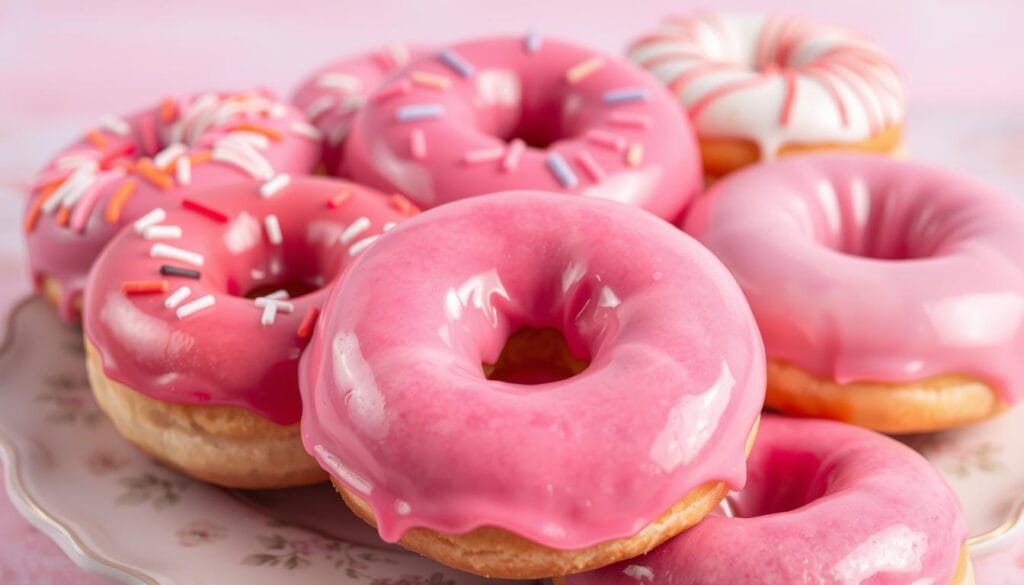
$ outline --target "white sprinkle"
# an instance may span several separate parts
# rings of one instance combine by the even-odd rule
[[[182,319],[202,310],[212,307],[215,303],[215,297],[211,294],[206,295],[179,307],[176,311],[176,315],[178,319]]]
[[[276,215],[270,214],[264,218],[264,225],[268,240],[274,246],[282,244],[283,238],[280,224]]]
[[[164,306],[169,309],[173,309],[179,305],[184,300],[191,295],[191,289],[187,286],[182,286],[164,300]]]
[[[372,222],[365,216],[357,219],[344,230],[340,236],[339,239],[342,244],[347,244],[352,241],[370,226]]]
[[[166,211],[162,208],[155,208],[134,222],[133,227],[136,233],[142,234],[148,228],[156,225],[162,222],[166,219]]]
[[[290,125],[290,129],[295,133],[315,141],[320,141],[323,137],[323,133],[315,127],[307,123],[299,121],[295,121]]]
[[[150,256],[156,258],[164,258],[177,260],[197,266],[202,266],[204,262],[204,258],[201,254],[161,243],[156,243],[150,250]]]
[[[314,120],[335,106],[336,101],[333,97],[325,95],[315,100],[308,105],[305,111],[306,117],[311,120]]]
[[[238,130],[230,133],[221,140],[230,143],[242,143],[256,149],[263,150],[267,149],[270,145],[270,141],[268,137],[259,133],[243,130]]]
[[[353,256],[359,253],[374,243],[379,237],[379,235],[375,235],[364,238],[355,243],[349,248],[348,252],[349,256]]]
[[[651,568],[641,565],[632,564],[623,569],[624,574],[638,581],[653,581],[654,577],[654,574]]]
[[[259,152],[246,143],[221,140],[214,146],[213,159],[219,161],[235,165],[255,178],[264,180],[268,180],[273,177],[274,173],[272,166]]]
[[[361,90],[362,85],[360,80],[353,76],[341,73],[325,73],[320,76],[317,81],[318,86],[325,88],[332,89],[348,93],[355,93]]]
[[[277,306],[273,303],[264,305],[260,321],[261,325],[266,326],[274,324],[277,312]]]
[[[266,277],[266,273],[262,270],[254,268],[250,270],[250,276],[255,280],[261,280]]]
[[[272,178],[261,186],[259,191],[261,196],[265,198],[268,198],[273,196],[286,187],[290,182],[290,175],[282,173]]]
[[[274,299],[267,297],[258,297],[253,301],[257,307],[263,308],[270,305],[274,306],[281,312],[286,313],[290,313],[294,311],[294,306],[292,303],[282,300]]]
[[[42,211],[48,214],[54,211],[59,206],[65,203],[66,200],[71,199],[76,200],[81,194],[95,179],[95,175],[93,171],[83,167],[70,175],[54,192],[45,202],[42,207]]]
[[[154,225],[145,228],[142,233],[144,239],[148,240],[159,239],[180,239],[182,236],[182,229],[180,226],[172,225]]]
[[[286,289],[281,289],[274,292],[259,298],[264,298],[274,300],[286,300],[290,298],[289,294]]]
[[[124,120],[116,116],[111,115],[107,115],[100,118],[98,125],[105,130],[120,136],[127,136],[130,132],[130,125]]]
[[[411,505],[407,501],[400,499],[396,499],[394,503],[394,507],[397,514],[403,516],[408,516],[411,512]]]
[[[98,162],[93,156],[81,154],[69,154],[61,157],[55,162],[54,167],[61,170],[66,170],[70,168],[77,170],[81,170],[87,168],[90,170],[98,170]]]
[[[363,106],[365,102],[365,97],[359,96],[349,96],[342,101],[338,108],[338,113],[342,115],[347,115],[355,112]]]
[[[387,232],[393,228],[397,225],[396,222],[390,221],[383,224],[382,229],[383,232]]]
[[[176,176],[177,182],[181,185],[188,185],[191,181],[191,159],[186,156],[178,159],[176,166]]]
[[[187,147],[182,143],[178,142],[169,145],[163,149],[153,157],[152,161],[155,167],[162,169],[166,169],[172,162],[187,151]]]
[[[267,110],[271,118],[278,119],[284,118],[287,114],[288,110],[283,104],[274,102],[270,104]]]

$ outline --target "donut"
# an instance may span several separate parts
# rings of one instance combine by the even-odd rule
[[[759,324],[769,359],[767,405],[788,413],[836,419],[890,433],[921,432],[960,425],[988,417],[1021,400],[1024,389],[1024,209],[1009,197],[950,173],[913,163],[864,154],[815,154],[751,167],[720,181],[693,210],[684,227],[722,260],[743,288]]]
[[[310,74],[297,88],[291,102],[303,112],[323,137],[322,161],[329,174],[337,174],[344,140],[347,135],[354,117],[364,103],[368,95],[384,82],[388,75],[426,52],[423,48],[401,44],[395,44],[371,52],[334,61]]]
[[[56,306],[64,320],[78,321],[81,304],[80,296],[93,261],[118,231],[160,205],[175,205],[184,192],[251,177],[266,180],[278,174],[311,172],[319,158],[319,144],[314,130],[297,110],[276,100],[270,93],[262,91],[215,92],[164,98],[154,107],[125,117],[105,116],[72,145],[59,152],[33,180],[24,219],[29,262],[37,288]]]
[[[764,386],[763,349],[754,321],[739,288],[714,257],[667,222],[629,205],[546,192],[515,191],[466,199],[433,209],[403,224],[356,261],[326,303],[321,321],[300,365],[303,440],[354,512],[379,530],[381,537],[460,569],[493,577],[533,578],[577,572],[640,554],[698,521],[744,479],[745,448],[760,411]],[[571,357],[562,363],[544,363],[561,354]],[[537,351],[537,346],[561,347],[562,351]]]
[[[716,513],[645,556],[565,579],[566,585],[722,585],[740,583],[800,585],[855,585],[873,583],[892,585],[964,585],[974,583],[965,544],[967,528],[956,496],[933,467],[913,450],[885,436],[832,421],[789,419],[765,415],[748,463],[747,487],[730,498],[732,517]]]
[[[808,151],[837,150],[898,153],[905,114],[905,97],[901,77],[896,67],[880,49],[851,32],[798,19],[741,14],[704,14],[667,19],[658,29],[632,43],[628,57],[664,82],[687,112],[698,136],[706,176],[718,177],[755,162]]]
[[[565,192],[621,201],[641,207],[673,221],[701,186],[699,153],[691,127],[661,84],[631,64],[567,42],[530,35],[525,38],[501,37],[467,41],[426,55],[391,75],[391,79],[374,93],[354,121],[344,148],[341,175],[387,192],[401,192],[423,209],[471,196],[504,190],[529,189]]]
[[[228,487],[277,488],[322,481],[326,476],[302,448],[298,425],[301,409],[297,380],[298,356],[307,343],[326,294],[325,286],[336,280],[353,259],[408,213],[409,206],[355,184],[323,178],[297,177],[287,182],[246,180],[195,193],[152,210],[116,236],[94,264],[85,292],[83,322],[89,377],[95,398],[123,436],[159,461],[199,479]]]

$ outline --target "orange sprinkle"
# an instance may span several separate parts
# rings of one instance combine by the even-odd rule
[[[167,190],[173,187],[173,178],[167,173],[156,168],[150,158],[143,158],[138,160],[135,166],[135,172],[162,190]]]
[[[353,196],[353,191],[346,189],[331,197],[327,202],[327,207],[331,209],[336,209],[342,206],[350,200]]]
[[[173,121],[177,116],[177,104],[171,97],[165,97],[160,104],[159,115],[162,122],[169,123]]]
[[[71,217],[72,209],[71,207],[62,206],[59,211],[57,215],[57,221],[60,226],[67,226]]]
[[[108,145],[108,140],[103,134],[95,129],[90,129],[86,131],[86,138],[95,146],[100,149],[106,149]]]
[[[406,215],[414,215],[420,212],[420,209],[408,199],[404,196],[396,193],[391,196],[389,202],[393,208]]]
[[[212,158],[212,151],[208,150],[203,150],[194,152],[189,155],[190,162],[193,166],[209,162]]]
[[[154,280],[150,281],[123,281],[121,287],[122,291],[128,294],[141,294],[166,292],[169,288],[169,284],[167,280]]]
[[[436,89],[442,91],[447,90],[451,82],[449,78],[436,74],[424,71],[414,71],[410,77],[413,83],[420,86]]]
[[[297,337],[301,339],[308,339],[311,335],[314,329],[320,313],[320,309],[314,306],[310,306],[299,325],[297,332]]]
[[[58,181],[54,181],[46,185],[35,198],[32,202],[25,218],[24,225],[24,231],[29,234],[36,225],[41,214],[42,207],[63,181],[63,179]]]
[[[136,179],[128,178],[120,185],[114,193],[109,201],[105,211],[105,221],[109,224],[115,224],[119,221],[123,207],[129,198],[134,194],[137,184]]]
[[[246,131],[260,134],[275,142],[283,140],[283,135],[276,130],[261,125],[249,123],[241,123],[236,125],[231,129],[234,131]]]
[[[566,81],[573,84],[577,83],[599,70],[604,64],[604,59],[600,57],[596,56],[575,65],[565,72]]]
[[[633,143],[626,152],[626,161],[629,166],[636,167],[642,163],[644,152],[642,143]]]

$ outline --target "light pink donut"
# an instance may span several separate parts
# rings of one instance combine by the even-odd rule
[[[410,63],[376,92],[356,118],[345,146],[342,175],[386,191],[402,192],[424,209],[482,193],[521,188],[568,192],[629,203],[671,220],[677,218],[702,183],[700,156],[693,131],[673,99],[656,79],[634,66],[613,57],[563,41],[531,35],[525,38],[503,37],[463,42]]]
[[[913,450],[887,437],[842,423],[764,416],[748,464],[747,487],[730,498],[736,517],[713,515],[644,556],[566,579],[568,585],[726,585],[749,583],[772,585],[883,585],[951,584],[958,570],[967,530],[957,498],[936,470]]]
[[[371,505],[382,538],[394,542],[414,526],[457,535],[485,525],[500,528],[550,548],[573,551],[639,533],[687,493],[711,481],[723,481],[736,490],[744,484],[745,445],[762,405],[765,377],[761,340],[741,293],[715,258],[671,225],[628,205],[542,192],[510,192],[467,199],[433,209],[397,227],[358,259],[332,294],[300,367],[304,446],[339,483]],[[576,357],[590,360],[587,369],[571,378],[533,385],[486,379],[480,363],[494,363],[510,334],[525,326],[558,328]]]
[[[307,115],[310,121],[321,133],[323,140],[323,161],[328,173],[337,174],[344,141],[348,133],[355,115],[365,102],[366,98],[383,83],[388,76],[409,62],[426,54],[426,48],[397,43],[368,53],[335,61],[317,70],[302,82],[295,92],[292,102]]]
[[[27,206],[25,225],[29,262],[38,284],[42,276],[54,279],[61,284],[60,314],[67,320],[76,319],[75,303],[84,286],[88,270],[109,240],[124,226],[161,205],[176,204],[184,192],[251,177],[266,181],[280,174],[311,172],[319,159],[319,145],[303,115],[263,90],[243,92],[215,92],[166,98],[157,106],[122,119],[111,115],[100,120],[99,124],[49,162],[30,186],[33,196]]]

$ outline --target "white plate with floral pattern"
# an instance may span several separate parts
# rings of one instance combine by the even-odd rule
[[[48,305],[39,298],[29,298],[15,307],[0,354],[0,450],[6,462],[8,490],[18,509],[85,569],[123,582],[157,584],[244,583],[251,585],[275,584],[287,580],[304,584],[429,585],[464,585],[485,583],[484,579],[461,573],[381,542],[374,531],[348,513],[328,485],[291,490],[252,492],[225,490],[188,479],[149,460],[119,437],[93,402],[85,374],[80,329],[61,323]],[[920,450],[942,471],[961,496],[973,535],[972,550],[976,561],[1003,553],[1024,539],[1016,523],[1010,521],[1024,487],[1024,467],[1010,463],[1024,461],[1024,409],[1016,409],[997,419],[962,430],[907,438],[907,442]]]

